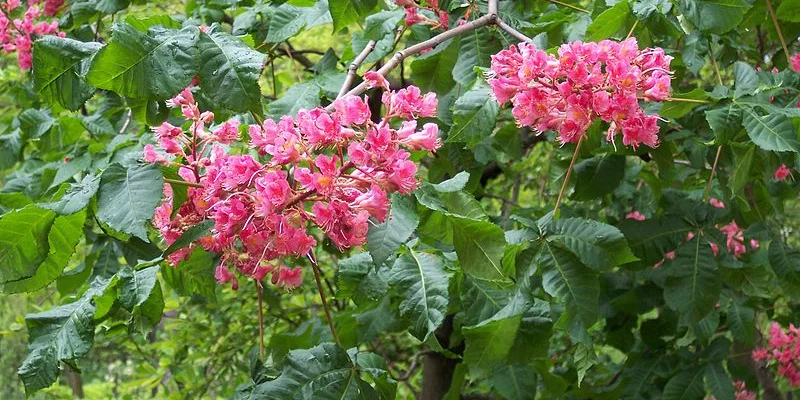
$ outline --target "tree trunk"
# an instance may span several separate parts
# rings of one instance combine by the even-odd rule
[[[63,371],[64,377],[72,391],[74,397],[79,398],[84,398],[84,392],[83,388],[82,381],[80,374],[71,367],[65,364]]]
[[[420,396],[420,400],[441,400],[450,388],[453,375],[458,360],[449,358],[439,353],[431,352],[426,354],[423,363],[423,373],[422,390]],[[449,338],[453,330],[453,315],[446,317],[443,323],[435,332],[436,337],[443,348],[450,348]],[[463,346],[458,346],[461,348],[451,350],[459,353],[463,351]]]

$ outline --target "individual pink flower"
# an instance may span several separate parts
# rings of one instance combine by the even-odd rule
[[[725,206],[724,202],[723,202],[718,199],[712,197],[709,202],[711,206],[712,206],[716,208],[723,209],[726,207]]]
[[[339,116],[340,116],[342,125],[352,125],[350,124],[363,125],[370,117],[371,113],[366,98],[362,99],[357,96],[350,95],[346,95],[341,98],[335,100],[333,104]]]
[[[642,221],[646,219],[646,217],[638,211],[634,211],[627,214],[626,215],[626,219],[633,219],[638,221]]]
[[[792,174],[790,170],[785,164],[781,164],[778,169],[774,172],[773,176],[775,180],[783,181]]]
[[[389,83],[384,76],[375,71],[368,71],[364,73],[364,79],[367,83],[367,88],[372,88],[379,87],[385,90],[391,89]]]
[[[302,284],[302,268],[299,267],[295,268],[290,268],[285,266],[281,266],[277,272],[273,273],[272,282],[277,286],[283,287],[287,289],[294,289],[298,287]]]

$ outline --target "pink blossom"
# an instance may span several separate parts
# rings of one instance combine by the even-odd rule
[[[791,68],[796,72],[800,72],[800,53],[795,53],[790,59]]]
[[[774,179],[781,181],[785,180],[787,177],[791,175],[790,169],[784,164],[780,164],[782,165],[775,171],[773,175]]]
[[[710,200],[710,205],[716,208],[723,209],[725,208],[725,206],[724,202],[712,197]]]
[[[660,48],[640,50],[634,38],[622,42],[604,41],[597,43],[574,42],[560,46],[555,57],[524,42],[492,56],[491,73],[489,81],[494,97],[501,103],[511,102],[513,115],[519,125],[532,127],[535,131],[556,130],[562,143],[577,142],[596,118],[600,118],[610,124],[605,138],[611,142],[618,133],[622,133],[623,143],[636,149],[641,144],[654,148],[659,144],[657,116],[644,114],[638,103],[638,98],[660,102],[670,96],[671,73],[669,65],[672,59]]]
[[[626,215],[626,219],[633,219],[638,221],[642,221],[646,219],[646,217],[638,211],[635,211],[631,212]]]
[[[337,113],[340,116],[342,125],[352,125],[350,124],[362,125],[369,119],[371,114],[366,98],[362,99],[357,96],[350,95],[346,95],[338,99],[333,103]]]
[[[281,266],[277,272],[273,274],[272,281],[276,286],[280,286],[289,289],[293,289],[299,287],[302,283],[302,268],[299,267],[295,268],[290,268],[285,266]]]
[[[364,73],[364,79],[367,83],[367,87],[370,88],[379,87],[385,90],[389,90],[390,86],[389,83],[384,76],[380,74],[375,71],[368,71]]]

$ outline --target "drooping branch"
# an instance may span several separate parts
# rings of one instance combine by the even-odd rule
[[[370,40],[362,51],[353,61],[348,68],[347,75],[343,84],[337,96],[339,98],[346,94],[355,79],[356,73],[359,67],[374,49],[377,41]]]

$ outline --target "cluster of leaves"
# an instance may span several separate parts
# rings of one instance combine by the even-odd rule
[[[700,0],[595,0],[561,4],[539,0],[499,1],[498,15],[541,49],[553,50],[566,41],[637,38],[640,47],[658,46],[673,57],[672,100],[659,104],[641,102],[645,112],[661,115],[659,148],[617,149],[600,139],[609,126],[597,121],[588,129],[558,217],[551,213],[576,146],[555,146],[552,131],[538,136],[516,126],[510,110],[497,105],[483,76],[494,54],[518,40],[491,25],[449,38],[403,62],[387,76],[394,88],[411,84],[439,95],[438,117],[445,144],[434,157],[413,156],[425,166],[419,189],[411,196],[392,196],[391,217],[370,227],[366,247],[342,254],[327,241],[317,246],[337,337],[328,328],[313,284],[287,294],[244,283],[237,295],[212,283],[216,258],[199,248],[175,268],[162,266],[168,253],[149,224],[166,181],[172,186],[176,208],[187,196],[176,170],[139,163],[148,127],[181,119],[164,102],[196,79],[200,108],[247,123],[331,103],[346,80],[348,64],[374,41],[360,71],[385,63],[395,50],[428,40],[445,30],[423,25],[404,25],[405,9],[374,0],[194,1],[165,13],[127,1],[71,1],[59,21],[67,37],[46,37],[34,42],[32,72],[19,73],[12,58],[2,60],[0,102],[9,111],[0,117],[0,283],[3,293],[59,290],[55,308],[26,316],[30,347],[19,373],[28,393],[50,386],[64,368],[105,379],[93,364],[119,356],[101,350],[119,345],[137,358],[143,338],[135,333],[159,332],[158,341],[148,341],[137,374],[157,398],[174,391],[201,397],[221,374],[229,374],[218,394],[246,398],[405,398],[420,395],[453,399],[477,394],[512,399],[543,398],[734,398],[734,380],[768,396],[791,388],[763,370],[748,356],[762,345],[760,333],[773,319],[786,326],[799,320],[800,244],[795,238],[798,185],[792,179],[777,181],[772,174],[782,164],[799,171],[800,75],[787,67],[800,35],[800,1]],[[718,227],[735,220],[761,246],[737,258],[723,250],[716,257],[709,242],[727,248]],[[489,12],[488,1],[439,1],[433,6],[448,13],[452,29]],[[264,355],[258,354],[259,328],[249,291],[259,290],[268,306]],[[204,323],[220,329],[218,342],[209,348],[190,348]],[[707,204],[711,196],[727,204],[722,210]],[[624,218],[633,210],[648,217],[642,221]],[[235,367],[221,367],[218,357],[234,361]],[[190,357],[209,367],[189,368]],[[422,379],[421,369],[442,374]],[[380,96],[370,91],[370,104],[379,104]],[[169,322],[176,314],[190,322]]]

